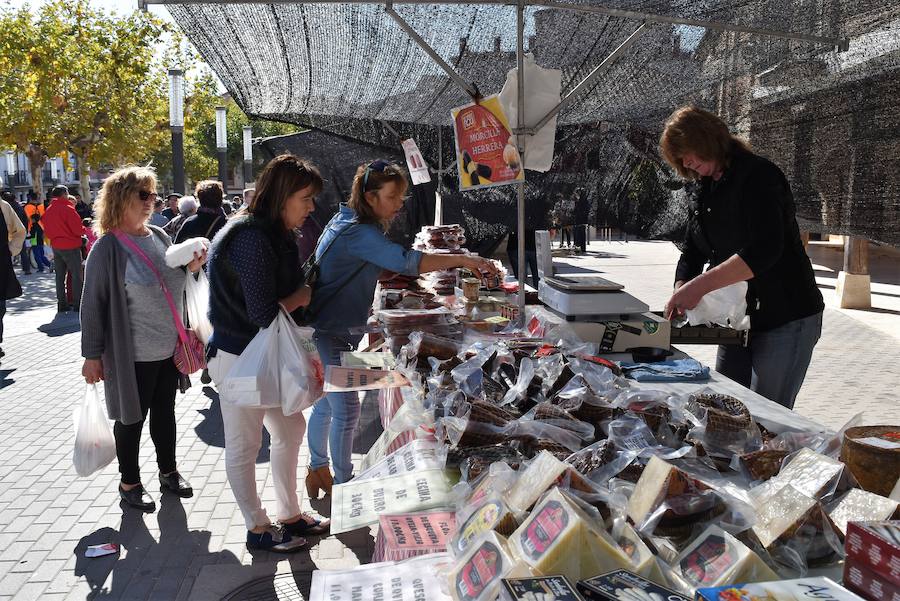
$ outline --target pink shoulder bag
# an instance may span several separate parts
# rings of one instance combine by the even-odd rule
[[[184,327],[182,320],[178,313],[174,299],[167,287],[162,276],[153,263],[139,247],[124,233],[115,230],[114,234],[120,242],[127,246],[141,258],[156,276],[165,295],[173,317],[179,337],[175,350],[173,359],[178,370],[185,375],[189,375],[206,367],[204,345],[192,330]]]

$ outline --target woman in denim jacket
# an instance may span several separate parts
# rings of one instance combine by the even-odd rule
[[[379,274],[384,270],[412,276],[426,272],[465,267],[480,275],[497,273],[497,269],[491,261],[476,256],[430,254],[407,249],[388,240],[384,234],[386,227],[402,208],[408,184],[403,168],[383,160],[359,166],[354,179],[349,203],[341,205],[338,213],[323,232],[316,250],[320,271],[310,309],[317,348],[325,365],[340,365],[341,352],[355,350],[362,337],[350,331],[366,325]],[[311,463],[306,482],[309,498],[316,498],[320,490],[330,494],[332,482],[327,451],[329,444],[334,465],[334,481],[341,483],[351,480],[353,468],[351,461],[353,435],[360,415],[360,406],[356,393],[329,393],[316,404],[309,422],[308,435]]]

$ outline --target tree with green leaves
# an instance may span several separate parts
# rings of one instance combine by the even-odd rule
[[[139,161],[148,157],[156,145],[163,143],[167,124],[166,73],[153,53],[167,26],[151,15],[137,11],[123,18],[91,9],[87,0],[53,0],[42,6],[37,16],[25,9],[0,17],[0,103],[0,123],[11,124],[0,131],[0,141],[28,154],[35,186],[41,194],[40,171],[47,157],[71,152],[77,155],[83,196],[89,198],[89,171],[91,167]]]

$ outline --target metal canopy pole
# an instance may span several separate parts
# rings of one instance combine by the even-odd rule
[[[478,96],[478,92],[476,88],[460,77],[450,65],[411,27],[393,8],[393,3],[389,2],[385,4],[385,12],[394,19],[400,26],[447,74],[451,79],[465,91],[468,95],[474,99]]]
[[[634,43],[637,39],[645,30],[647,24],[641,24],[633,33],[589,74],[562,98],[558,105],[552,109],[535,125],[525,130],[525,133],[533,135],[544,127],[551,119],[575,100],[575,96],[583,89],[591,84],[601,73],[604,69],[610,65]]]
[[[517,259],[518,267],[518,293],[517,297],[519,314],[518,319],[520,325],[525,324],[525,287],[526,275],[525,268],[526,264],[525,249],[525,192],[524,181],[517,183],[517,231],[518,255]],[[525,0],[518,0],[517,9],[517,122],[517,129],[521,130],[525,124],[525,109],[524,36],[524,14]],[[524,159],[526,148],[525,136],[517,133],[516,138],[520,159],[520,166],[524,171],[525,165]]]
[[[529,0],[525,5],[603,14],[614,17],[677,25],[686,25],[718,30],[742,32],[771,37],[795,40],[835,47],[838,51],[843,52],[849,50],[849,39],[808,35],[770,29],[750,27],[718,21],[672,17],[657,14],[609,8],[592,4],[576,4],[554,0]],[[299,0],[137,0],[139,9],[146,10],[148,5],[191,4],[214,4],[218,5],[239,4],[297,4]],[[435,0],[430,2],[423,0],[393,0],[389,5],[395,4],[488,5],[510,5],[509,0]],[[384,0],[314,0],[305,4],[382,4]]]

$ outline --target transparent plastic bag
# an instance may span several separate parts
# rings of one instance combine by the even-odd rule
[[[506,394],[501,405],[508,405],[524,399],[530,385],[535,375],[535,363],[529,358],[523,358],[520,363],[518,376],[515,385],[512,386]]]
[[[686,323],[694,326],[701,325],[717,325],[738,330],[750,330],[750,319],[747,313],[746,295],[748,286],[746,280],[713,291],[703,296],[696,307],[685,311]]]
[[[202,269],[196,274],[188,273],[186,277],[185,296],[185,307],[191,328],[205,346],[208,342],[213,330],[212,325],[208,317],[209,295],[209,283],[205,273]]]
[[[299,327],[284,310],[280,310],[277,319],[280,372],[279,391],[283,413],[287,416],[301,412],[316,403],[324,394],[324,366],[312,338],[314,330],[308,327]]]
[[[78,476],[86,477],[108,465],[116,456],[115,439],[101,401],[97,385],[87,385],[81,406],[74,411],[75,441],[73,456],[73,463]]]

